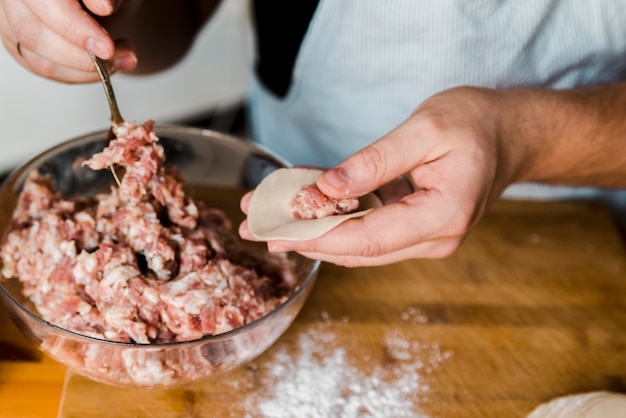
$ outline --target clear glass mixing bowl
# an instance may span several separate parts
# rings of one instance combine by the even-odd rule
[[[290,325],[302,308],[315,282],[320,263],[294,254],[288,254],[298,278],[297,290],[279,307],[259,319],[229,332],[192,341],[158,344],[137,344],[106,341],[82,335],[62,328],[42,319],[29,299],[23,296],[21,283],[15,278],[0,277],[0,297],[18,328],[43,351],[76,373],[107,384],[152,387],[180,385],[217,375],[235,368],[255,358],[273,344]],[[155,131],[166,151],[166,165],[175,165],[183,174],[192,195],[205,201],[209,206],[222,209],[236,226],[244,218],[239,208],[239,200],[244,193],[257,185],[263,177],[276,168],[288,166],[287,162],[270,152],[248,141],[212,131],[196,128],[156,124]],[[36,169],[48,174],[64,197],[96,194],[110,187],[113,177],[107,170],[93,171],[85,167],[79,168],[75,161],[89,157],[105,147],[106,130],[67,141],[44,152],[15,170],[0,188],[0,232],[7,228],[21,188],[31,170]]]

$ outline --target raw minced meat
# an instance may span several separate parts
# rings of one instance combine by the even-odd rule
[[[241,326],[263,316],[284,302],[295,286],[295,277],[284,255],[256,254],[239,243],[225,214],[185,195],[181,175],[173,168],[164,166],[164,151],[153,131],[153,121],[142,125],[126,122],[115,127],[116,137],[105,150],[82,163],[96,170],[113,166],[125,171],[120,184],[112,186],[109,192],[92,197],[62,198],[47,177],[36,172],[30,174],[19,197],[10,226],[3,238],[1,252],[4,277],[18,277],[23,284],[23,293],[31,299],[43,318],[61,327],[89,336],[118,342],[155,343],[193,340],[208,335],[219,334]]]
[[[350,198],[338,199],[332,198],[325,194],[314,184],[308,184],[301,187],[293,198],[289,203],[293,216],[297,219],[316,219],[328,216],[346,214],[355,211],[359,206],[359,200],[356,198]]]

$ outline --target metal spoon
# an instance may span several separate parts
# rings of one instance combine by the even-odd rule
[[[97,57],[89,50],[89,55],[95,66],[99,75],[105,91],[111,112],[111,120],[112,124],[107,135],[107,144],[116,137],[113,128],[113,124],[120,124],[124,122],[124,120],[119,110],[106,65],[105,61]],[[120,178],[117,174],[114,165],[109,166],[109,167],[118,186],[120,185]]]

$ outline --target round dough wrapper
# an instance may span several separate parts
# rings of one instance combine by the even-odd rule
[[[566,396],[552,400],[539,406],[529,414],[527,418],[621,418],[626,417],[626,395],[602,391]]]
[[[334,215],[316,219],[296,219],[293,215],[289,203],[299,191],[302,186],[315,183],[318,177],[323,171],[315,169],[303,168],[281,168],[273,172],[263,179],[254,192],[249,205],[247,218],[250,232],[256,239],[264,241],[284,239],[289,240],[307,240],[316,238],[324,234],[340,224],[350,219],[364,216],[373,209],[383,205],[377,196],[371,193],[359,198],[359,210],[350,214]]]

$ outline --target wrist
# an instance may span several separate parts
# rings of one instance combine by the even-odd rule
[[[533,91],[478,88],[474,88],[475,103],[480,103],[482,123],[485,128],[486,139],[495,149],[497,161],[497,178],[503,189],[509,184],[530,181],[535,171],[535,165],[542,156],[539,143],[535,139],[540,137],[539,126],[535,123],[536,119],[535,114],[540,112],[536,107],[536,101],[532,97]]]

